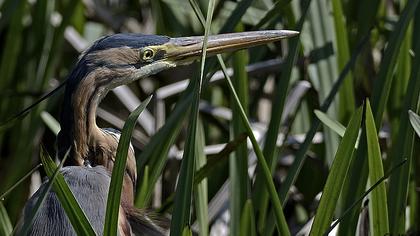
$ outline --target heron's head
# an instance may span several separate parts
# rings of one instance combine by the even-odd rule
[[[71,84],[76,85],[84,78],[90,75],[96,75],[93,83],[98,87],[109,90],[120,85],[129,83],[135,80],[155,74],[163,70],[181,65],[190,64],[201,56],[203,36],[173,38],[157,35],[129,34],[116,34],[101,38],[82,54],[75,71],[80,73]],[[214,35],[208,37],[207,54],[208,56],[268,43],[284,38],[294,36],[298,32],[281,30],[273,30],[271,31],[260,31]]]

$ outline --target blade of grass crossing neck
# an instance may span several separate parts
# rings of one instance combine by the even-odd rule
[[[41,156],[41,160],[45,171],[48,177],[51,179],[55,176],[55,181],[51,181],[53,189],[57,196],[61,204],[75,231],[79,235],[96,235],[96,234],[89,221],[85,214],[78,203],[69,187],[66,182],[63,176],[59,171],[56,165],[49,155],[42,151]]]
[[[121,197],[122,188],[124,175],[125,175],[126,165],[131,136],[137,120],[142,111],[146,108],[152,97],[153,96],[149,96],[146,100],[141,103],[129,116],[127,120],[124,125],[119,141],[115,158],[115,161],[112,173],[109,191],[108,194],[106,211],[104,227],[104,236],[113,235],[117,235],[119,225],[118,220],[120,207]]]
[[[171,224],[171,230],[170,234],[176,236],[181,235],[185,227],[190,224],[191,198],[195,168],[195,151],[197,130],[198,122],[199,102],[201,95],[202,83],[205,76],[204,70],[207,46],[207,39],[210,31],[213,12],[215,4],[215,0],[210,0],[209,2],[207,14],[201,59],[200,76],[198,83],[196,85],[193,96],[190,120],[188,128],[188,136],[185,147],[178,181],[175,195],[174,208]]]
[[[232,153],[229,159],[230,198],[230,235],[239,235],[241,217],[243,208],[248,195],[250,184],[248,173],[248,154],[247,143],[245,142],[237,147],[234,153]],[[248,76],[245,67],[248,62],[248,50],[241,50],[233,54],[232,62],[234,75],[233,86],[235,87],[240,102],[246,113],[247,113],[248,103]],[[231,138],[236,137],[246,131],[238,108],[235,104],[234,98],[231,98],[232,113],[231,134]],[[243,27],[240,23],[236,28],[238,32],[243,31]]]
[[[396,62],[397,55],[410,20],[413,16],[419,0],[414,0],[408,2],[399,19],[391,35],[383,56],[380,66],[378,75],[374,85],[372,98],[371,99],[372,110],[375,121],[375,126],[379,129],[381,125],[386,102],[387,104],[390,87],[392,83],[393,73]],[[363,194],[368,178],[367,159],[366,161],[367,148],[365,144],[365,134],[362,134],[360,145],[350,168],[358,171],[359,175],[351,175],[346,181],[343,191],[343,209],[347,209],[357,198]],[[340,224],[339,231],[339,235],[354,235],[357,227],[360,204],[355,207],[348,217]],[[392,231],[393,225],[392,207],[389,206],[390,221],[390,228]],[[388,194],[391,203],[393,197],[391,193]]]
[[[217,58],[221,66],[223,73],[228,84],[229,89],[233,97],[235,102],[238,107],[244,124],[252,144],[255,153],[259,164],[261,165],[261,169],[265,180],[264,183],[266,186],[274,208],[274,213],[276,220],[276,224],[278,231],[280,235],[291,235],[283,212],[281,202],[277,194],[275,186],[272,178],[270,169],[267,164],[264,157],[262,152],[254,135],[252,129],[245,112],[242,107],[240,102],[227,71],[226,67],[221,56],[217,54]]]
[[[11,235],[12,231],[13,231],[13,227],[9,218],[7,211],[4,206],[1,199],[0,200],[0,235]]]
[[[331,223],[334,215],[334,213],[342,187],[348,171],[357,138],[361,124],[363,112],[363,107],[359,107],[353,115],[350,121],[343,138],[339,145],[323,190],[320,202],[311,228],[310,235],[322,235],[327,230]]]
[[[410,118],[409,110],[416,110],[418,106],[418,99],[420,95],[420,44],[417,44],[415,51],[415,56],[412,68],[410,80],[409,80],[399,120],[399,128],[395,144],[393,145],[390,157],[391,163],[395,164],[405,158],[409,159],[407,165],[397,171],[390,179],[389,192],[389,201],[388,206],[389,210],[390,232],[394,234],[405,234],[405,217],[410,177],[410,172],[412,169],[412,163],[415,163],[414,142],[414,132],[410,125]],[[416,28],[415,31],[420,32]]]
[[[409,117],[411,125],[417,134],[418,137],[420,137],[420,116],[419,116],[416,114],[411,110],[409,110]]]
[[[389,233],[389,229],[387,201],[386,188],[385,183],[381,183],[373,190],[370,196],[369,203],[369,219],[370,231],[371,235],[376,236],[380,236],[385,235]],[[380,148],[373,116],[369,100],[367,100],[366,105],[366,115],[365,120],[366,136],[368,151],[369,181],[370,183],[374,183],[384,176],[381,154]]]
[[[270,120],[266,135],[263,151],[264,156],[266,159],[268,166],[272,167],[276,146],[281,120],[289,86],[292,71],[298,56],[300,41],[300,35],[289,40],[289,49],[285,64],[282,68],[282,72],[278,83],[276,87],[275,94],[273,98],[273,102]],[[265,185],[263,184],[264,178],[260,165],[258,165],[256,173],[255,190],[253,196],[253,201],[256,208],[260,215],[258,225],[259,231],[265,227],[265,218],[267,206],[267,191]],[[301,17],[295,27],[295,31],[301,31],[311,2],[311,0],[306,0],[302,6],[303,8]],[[270,167],[271,173],[273,171]]]
[[[350,54],[347,30],[345,16],[343,13],[342,7],[341,0],[331,0],[333,9],[332,13],[334,21],[335,33],[335,45],[337,49],[337,62],[338,70],[341,71],[350,57]],[[352,78],[352,74],[351,72],[347,75],[348,77],[344,82],[342,87],[340,90],[339,104],[340,102],[339,111],[339,120],[347,123],[348,119],[354,111],[355,103],[354,93],[354,88]]]
[[[257,235],[256,230],[255,220],[253,207],[252,206],[252,202],[251,200],[247,200],[245,204],[243,209],[240,223],[241,223],[240,231],[239,235],[244,236],[255,236]]]
[[[208,182],[207,178],[203,178],[198,184],[194,184],[195,206],[197,219],[199,227],[199,236],[205,236],[209,235],[208,204]],[[195,147],[196,157],[195,168],[197,172],[201,167],[206,166],[206,156],[204,152],[205,142],[204,131],[201,120],[199,118],[198,123],[198,127],[196,137],[197,142]]]

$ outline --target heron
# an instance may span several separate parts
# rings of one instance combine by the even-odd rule
[[[110,90],[117,87],[177,66],[190,64],[200,58],[202,51],[204,36],[196,36],[172,38],[160,35],[149,35],[133,33],[121,33],[100,38],[89,48],[81,54],[76,65],[68,77],[63,101],[60,121],[61,129],[57,138],[57,152],[59,158],[63,158],[67,151],[69,155],[61,172],[96,233],[102,234],[105,215],[106,203],[111,173],[115,159],[120,134],[118,130],[98,128],[96,121],[96,111],[100,102]],[[118,225],[118,235],[163,235],[168,234],[160,225],[156,224],[138,209],[134,208],[134,197],[137,178],[136,162],[133,148],[130,147],[123,184]],[[242,32],[213,35],[207,37],[207,56],[243,49],[272,42],[297,35],[299,32],[284,30],[269,30],[265,31]],[[50,190],[45,201],[35,217],[33,226],[30,230],[30,235],[76,235],[54,192]],[[22,222],[24,222],[31,211],[42,189],[47,185],[45,181],[39,189],[28,201],[23,211]]]

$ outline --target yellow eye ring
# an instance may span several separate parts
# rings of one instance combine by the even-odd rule
[[[155,55],[155,54],[154,50],[150,49],[151,48],[147,48],[143,50],[142,49],[141,59],[144,61],[148,62],[152,60],[153,60],[153,59]]]

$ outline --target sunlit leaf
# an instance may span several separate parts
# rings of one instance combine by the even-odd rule
[[[321,198],[311,229],[310,235],[323,235],[330,225],[334,216],[334,211],[339,198],[344,181],[347,175],[350,164],[352,158],[355,145],[361,124],[363,112],[363,107],[359,107],[353,115],[350,121],[343,138],[340,143],[330,170]]]

